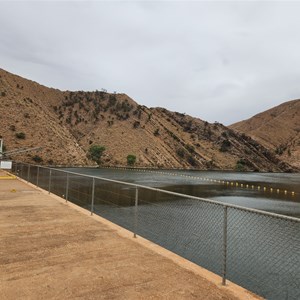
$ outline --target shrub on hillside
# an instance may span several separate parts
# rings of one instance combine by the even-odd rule
[[[155,135],[153,136],[157,136],[160,135],[159,130],[160,129],[156,129],[153,134]]]
[[[196,167],[198,164],[195,158],[191,155],[189,155],[187,160],[190,165],[194,167]]]
[[[186,143],[185,147],[190,153],[194,153],[195,151],[195,149],[193,145],[187,144]]]
[[[99,164],[101,163],[101,158],[103,154],[104,150],[105,152],[105,147],[100,145],[93,145],[89,148],[88,153],[88,158],[92,159],[93,160]]]
[[[15,134],[16,138],[21,139],[25,139],[26,137],[25,133],[23,132],[19,132]]]
[[[133,128],[135,128],[135,129],[139,127],[140,127],[140,122],[139,121],[135,121],[133,124]]]
[[[185,156],[185,152],[183,148],[179,148],[176,150],[176,154],[181,158],[183,158]]]
[[[129,154],[127,157],[127,164],[130,165],[134,165],[136,161],[136,156],[132,154]]]
[[[53,165],[54,163],[53,159],[50,159],[46,162],[50,165]]]
[[[239,159],[236,164],[235,169],[237,171],[245,171],[246,169],[246,163],[244,159]]]
[[[231,142],[227,139],[225,139],[224,141],[223,139],[221,146],[219,150],[222,152],[227,152],[231,146]]]
[[[43,160],[40,156],[36,155],[32,157],[32,160],[36,162],[37,163],[41,163]]]
[[[282,155],[287,148],[287,146],[282,144],[280,145],[275,149],[275,153],[279,155]]]

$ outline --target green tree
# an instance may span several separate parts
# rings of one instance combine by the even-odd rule
[[[93,145],[89,148],[88,153],[88,158],[92,159],[93,160],[99,164],[101,163],[101,158],[103,154],[104,150],[105,152],[105,147],[103,146],[97,145]]]
[[[127,157],[127,164],[130,165],[134,165],[136,161],[136,156],[132,154],[129,154]]]

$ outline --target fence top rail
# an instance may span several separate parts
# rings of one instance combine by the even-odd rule
[[[18,162],[17,163],[27,164],[25,165],[33,166],[46,169],[53,170],[60,172],[74,175],[84,177],[97,179],[108,182],[131,186],[131,187],[145,189],[163,193],[179,197],[182,197],[190,199],[197,200],[224,207],[225,208],[231,208],[245,211],[262,215],[270,216],[271,217],[300,223],[300,218],[292,217],[278,214],[241,206],[232,204],[224,203],[217,201],[205,198],[174,192],[156,188],[137,184],[133,183],[125,182],[112,179],[95,176],[84,174],[79,173],[65,170],[37,165],[30,164],[26,163]]]

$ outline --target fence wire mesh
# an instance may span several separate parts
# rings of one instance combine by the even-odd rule
[[[202,202],[197,200],[166,194],[162,192],[152,191],[145,189],[139,189],[138,224],[137,233],[142,236],[212,271],[221,275],[222,268],[223,222],[223,206],[215,204]]]
[[[77,174],[70,172],[18,163],[14,163],[12,169],[15,174],[28,181],[44,189],[93,212],[129,230],[170,250],[191,261],[268,299],[300,299],[300,219],[291,218],[257,211],[193,197],[106,179]]]
[[[300,222],[242,210],[240,209],[229,208],[228,215],[228,269],[227,278],[243,286],[247,286],[248,290],[259,290],[261,295],[269,299],[300,299]]]
[[[135,189],[124,184],[109,183],[99,179],[95,179],[95,191],[94,208],[94,212],[111,221],[133,232],[134,226],[134,215],[135,193]]]

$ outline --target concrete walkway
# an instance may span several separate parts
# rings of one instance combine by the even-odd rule
[[[259,299],[247,291],[231,283],[226,287],[220,286],[221,279],[217,276],[152,243],[141,238],[133,239],[131,233],[97,216],[91,216],[84,210],[53,195],[49,195],[45,192],[17,179],[1,179],[8,175],[0,171],[0,299],[136,299]]]

